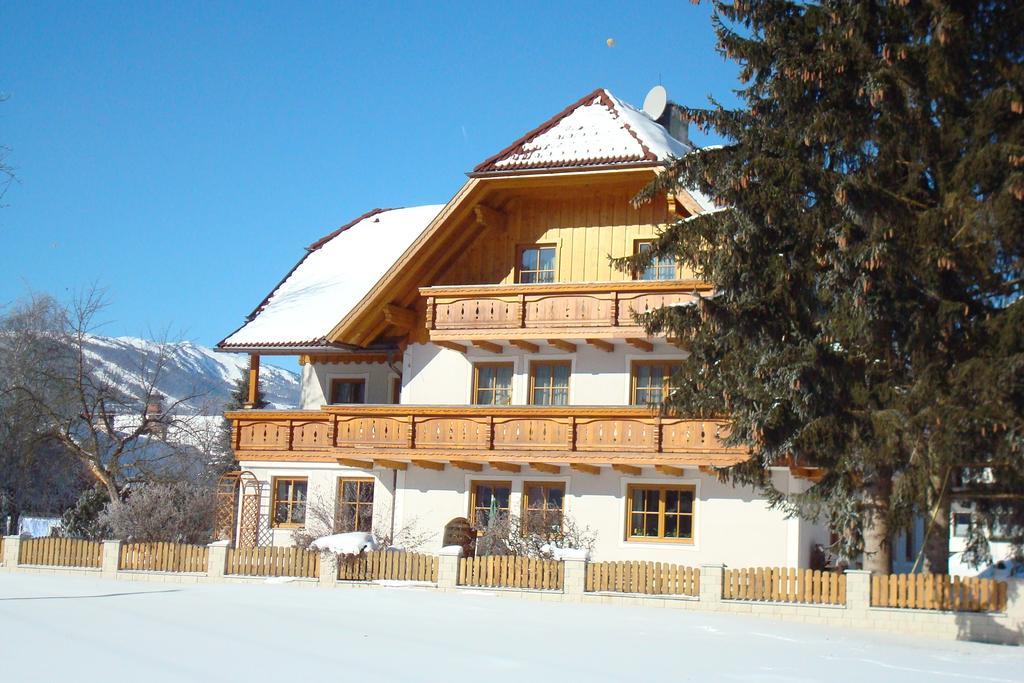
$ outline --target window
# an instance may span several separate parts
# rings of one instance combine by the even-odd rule
[[[552,245],[537,245],[539,246],[521,247],[519,251],[518,278],[518,283],[553,283],[555,279],[555,263],[556,247]]]
[[[511,389],[513,370],[513,363],[481,363],[474,365],[474,380],[473,403],[480,405],[511,405]]]
[[[644,270],[638,271],[635,275],[635,279],[640,280],[672,280],[677,279],[677,265],[673,255],[656,257]],[[652,247],[652,241],[637,241],[634,248],[635,254],[642,254],[650,251]]]
[[[548,406],[564,406],[569,404],[569,380],[571,365],[570,361],[557,361],[555,362],[531,362],[530,391],[530,401],[531,405]]]
[[[478,481],[472,482],[470,500],[470,517],[472,526],[479,530],[485,528],[494,514],[508,516],[510,502],[511,482]]]
[[[371,532],[373,525],[373,512],[374,480],[370,478],[341,478],[338,483],[337,506],[338,515],[337,520],[338,532]]]
[[[665,486],[636,484],[627,486],[627,517],[626,540],[635,541],[667,541],[693,543],[694,496],[694,486]]]
[[[631,402],[635,405],[656,405],[661,403],[674,387],[672,381],[681,364],[677,361],[635,361],[632,366],[632,379]]]
[[[282,528],[297,528],[304,525],[306,513],[307,487],[307,478],[274,478],[273,483],[272,518],[272,526]]]
[[[345,378],[337,378],[331,380],[330,387],[330,404],[360,404],[365,403],[365,379]]]
[[[954,513],[953,518],[953,537],[964,537],[968,536],[972,517],[971,513]]]
[[[560,531],[562,527],[565,484],[558,482],[525,482],[524,486],[522,506],[523,510],[522,515],[524,532],[547,534]]]
[[[402,377],[392,377],[392,385],[391,400],[392,404],[401,404]]]
[[[904,536],[904,562],[910,562],[914,561],[914,528],[905,529]]]

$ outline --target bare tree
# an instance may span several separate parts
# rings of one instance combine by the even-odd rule
[[[166,402],[156,387],[168,368],[169,345],[157,343],[155,352],[143,354],[130,390],[104,373],[99,361],[90,353],[89,344],[99,324],[98,318],[105,306],[102,291],[93,287],[64,307],[50,296],[31,296],[8,313],[0,325],[0,343],[10,372],[1,380],[0,395],[21,412],[32,416],[38,436],[59,446],[63,453],[80,464],[107,492],[114,505],[119,505],[123,488],[135,482],[181,478],[202,464],[196,462],[197,449],[168,436],[190,432],[195,426],[195,416],[185,412],[179,415],[179,408],[199,396],[195,393]]]
[[[0,202],[9,188],[16,178],[13,167],[8,164],[6,160],[10,151],[9,147],[0,144]],[[6,101],[9,96],[5,94],[0,94],[0,102]]]

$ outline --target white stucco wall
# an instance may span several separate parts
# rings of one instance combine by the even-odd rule
[[[512,404],[528,405],[529,365],[532,360],[570,360],[572,364],[569,397],[570,405],[628,405],[630,401],[630,373],[633,360],[686,359],[686,354],[673,346],[659,342],[652,353],[641,352],[619,341],[612,352],[605,352],[585,344],[578,344],[576,353],[565,353],[543,344],[540,353],[533,354],[505,345],[502,355],[472,348],[465,354],[428,344],[412,344],[404,354],[402,403],[420,405],[466,405],[472,402],[473,364],[480,362],[512,362],[514,367]]]
[[[368,471],[344,467],[329,463],[271,462],[254,462],[240,461],[240,468],[251,472],[264,484],[261,500],[261,524],[269,524],[273,481],[276,477],[306,477],[308,481],[307,495],[311,505],[316,504],[326,505],[333,510],[339,478],[374,478],[374,528],[382,530],[389,528],[394,497],[393,472],[388,470]],[[292,529],[270,528],[274,545],[287,546],[292,545]]]
[[[366,403],[377,404],[388,404],[393,402],[392,391],[392,380],[397,376],[386,363],[354,363],[334,364],[313,363],[302,366],[301,393],[301,409],[315,410],[326,404],[330,381],[335,378],[360,378],[366,380]]]
[[[308,476],[310,500],[321,500],[333,506],[339,476],[373,476],[376,480],[374,505],[375,529],[390,529],[393,478],[398,482],[394,529],[424,539],[423,552],[437,552],[441,546],[444,525],[453,518],[467,516],[471,483],[475,480],[508,481],[512,483],[511,510],[519,515],[524,482],[559,481],[566,486],[565,512],[581,526],[589,526],[596,536],[594,560],[649,560],[691,565],[722,562],[731,566],[806,566],[811,544],[820,541],[821,525],[784,519],[782,512],[770,510],[751,490],[733,487],[695,469],[687,469],[684,478],[659,476],[647,467],[641,476],[627,476],[603,467],[601,475],[592,475],[567,471],[561,475],[547,475],[528,471],[512,474],[486,468],[478,474],[449,467],[440,472],[413,467],[399,472],[383,469],[369,472],[328,464],[271,464],[251,462],[242,464],[268,484],[263,502],[264,514],[269,514],[271,480],[277,476]],[[626,486],[630,483],[690,484],[696,488],[694,539],[693,544],[625,541]],[[291,544],[291,530],[274,530],[274,544]],[[775,475],[779,487],[789,486],[789,474],[780,471]]]

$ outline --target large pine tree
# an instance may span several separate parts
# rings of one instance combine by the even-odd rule
[[[840,540],[835,549],[850,560],[864,551],[864,567],[886,571],[891,565],[888,539],[919,514],[929,519],[925,569],[946,571],[950,499],[960,495],[975,501],[974,547],[984,560],[983,530],[996,523],[1019,544],[1024,533],[1024,306],[1019,303],[1024,282],[1024,6],[1017,0],[985,2],[828,0],[809,4],[779,0],[715,2],[714,25],[721,52],[741,66],[740,109],[689,109],[692,122],[722,134],[730,143],[685,156],[645,192],[649,196],[679,187],[700,189],[726,209],[669,225],[650,255],[673,254],[716,290],[696,306],[658,310],[643,320],[652,331],[672,333],[692,349],[669,407],[694,415],[728,414],[734,420],[733,441],[750,445],[754,457],[731,472],[737,480],[763,485],[775,502],[807,516],[825,515]],[[824,468],[824,478],[803,494],[772,488],[768,468],[784,463]],[[635,268],[642,258],[621,260],[622,268]]]

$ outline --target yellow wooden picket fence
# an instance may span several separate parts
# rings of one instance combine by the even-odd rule
[[[1005,612],[1007,601],[1007,582],[968,577],[926,574],[872,575],[871,605],[878,607],[975,612]]]
[[[51,537],[26,539],[20,541],[19,564],[28,565],[41,565],[67,567],[101,568],[103,542],[78,539]]]
[[[755,601],[837,605],[846,605],[846,576],[840,573],[806,569],[784,568],[773,567],[771,568],[754,568],[726,569],[723,578],[723,598]]]
[[[698,596],[700,571],[696,568],[658,562],[622,561],[618,562],[599,562],[586,564],[585,591],[590,592],[608,591],[613,592],[657,595],[677,595]]]
[[[121,546],[118,569],[172,572],[188,572],[205,573],[207,569],[208,550],[206,546],[160,542],[126,543]]]
[[[509,556],[485,556],[481,557],[460,558],[458,584],[465,586],[557,590],[563,589],[564,565],[562,561]]]
[[[267,577],[319,578],[320,557],[319,553],[294,547],[257,547],[227,548],[226,573],[230,575],[237,575]]]
[[[438,558],[434,556],[410,552],[400,552],[383,550],[367,552],[356,555],[343,555],[338,558],[338,580],[355,581],[390,580],[437,582]]]

